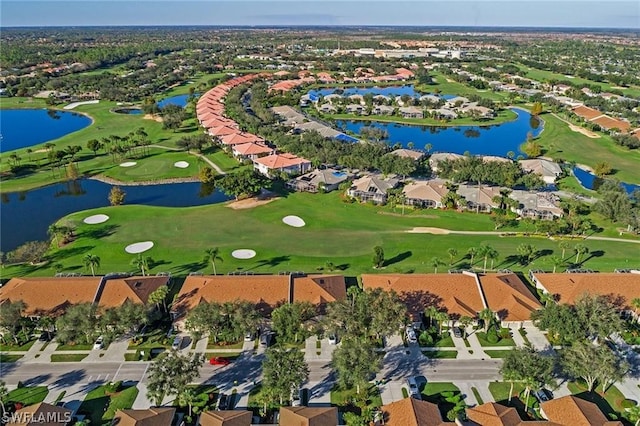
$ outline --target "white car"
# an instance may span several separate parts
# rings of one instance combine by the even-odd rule
[[[336,345],[338,340],[336,334],[332,334],[328,336],[328,343],[331,345]]]
[[[94,350],[98,350],[103,349],[104,343],[104,341],[103,336],[99,336],[94,343],[93,348]]]
[[[422,399],[420,393],[418,385],[416,380],[415,377],[410,377],[408,378],[407,379],[407,384],[409,388],[409,396],[415,399]]]
[[[407,342],[411,343],[415,343],[417,342],[417,338],[416,333],[413,327],[409,326],[407,326],[406,329],[405,334]]]

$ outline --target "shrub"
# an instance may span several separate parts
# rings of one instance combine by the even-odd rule
[[[634,407],[637,405],[636,401],[628,399],[626,399],[621,402],[621,407],[626,409]]]
[[[507,339],[511,338],[511,332],[509,328],[501,328],[500,330],[499,337],[502,339]]]
[[[434,340],[432,336],[424,330],[419,336],[419,344],[422,346],[428,346],[433,344]]]
[[[498,333],[493,330],[489,330],[489,331],[486,336],[486,339],[488,343],[494,344],[498,343],[500,339],[499,338],[497,334]]]
[[[109,383],[105,385],[105,393],[108,394],[112,394],[116,393],[120,391],[122,387],[122,381],[118,381],[116,382],[109,382]]]

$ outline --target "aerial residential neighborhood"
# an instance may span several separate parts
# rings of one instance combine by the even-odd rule
[[[558,1],[550,8],[521,2],[446,3],[412,2],[392,6],[378,2],[339,2],[339,8],[324,2],[144,2],[8,2],[0,17],[0,376],[0,423],[13,425],[226,426],[273,425],[296,426],[417,426],[640,425],[640,78],[638,14],[630,4],[624,17],[605,2]]]

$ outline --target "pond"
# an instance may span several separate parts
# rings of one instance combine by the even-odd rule
[[[0,152],[7,152],[35,145],[57,139],[61,137],[89,126],[93,121],[87,116],[74,112],[49,109],[5,109],[0,111],[0,130],[2,136],[0,140]]]
[[[581,185],[587,189],[596,190],[601,186],[604,181],[604,179],[598,177],[588,171],[578,167],[574,167],[572,170],[573,174]],[[623,182],[620,183],[626,191],[626,192],[630,194],[636,190],[640,191],[640,185],[636,185]]]
[[[390,96],[397,96],[408,95],[412,97],[418,97],[427,94],[427,93],[416,92],[413,85],[405,85],[403,86],[366,87],[326,88],[308,91],[308,94],[312,96],[325,96],[336,93],[346,96],[357,94],[362,95],[368,94]],[[456,96],[447,94],[445,95],[437,95],[445,99],[450,99]]]
[[[0,230],[0,250],[5,253],[28,241],[47,239],[47,227],[64,216],[77,211],[101,207],[109,205],[108,195],[113,185],[94,180],[78,180],[53,185],[29,191],[23,192],[1,194],[0,222],[2,226]],[[200,182],[183,183],[137,186],[121,186],[122,190],[126,193],[125,204],[139,204],[153,206],[182,207],[204,205],[227,201],[231,198],[219,191],[204,187]]]
[[[336,121],[337,128],[359,134],[361,127],[370,126],[386,130],[389,136],[386,141],[392,145],[398,143],[407,148],[411,141],[415,149],[425,149],[426,144],[431,144],[431,152],[449,152],[463,154],[467,151],[474,155],[492,155],[505,157],[511,151],[518,155],[525,155],[520,150],[520,145],[526,141],[529,131],[535,137],[539,135],[543,128],[542,122],[534,123],[530,114],[522,109],[511,109],[518,115],[517,119],[506,123],[488,126],[421,126],[387,123],[360,121]]]
[[[184,108],[187,104],[190,95],[186,94],[178,95],[166,98],[163,99],[157,102],[158,108],[162,108],[170,104],[176,105]],[[193,96],[199,96],[198,94]]]
[[[143,111],[141,108],[133,107],[128,107],[126,108],[118,108],[113,110],[113,112],[120,114],[135,115],[139,115],[143,113]]]

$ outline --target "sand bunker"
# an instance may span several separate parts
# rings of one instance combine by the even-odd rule
[[[174,167],[181,168],[185,168],[189,167],[189,163],[185,161],[179,161],[174,163]]]
[[[136,254],[144,252],[150,249],[155,245],[152,241],[147,241],[143,242],[140,242],[131,244],[124,248],[127,253]]]
[[[415,227],[411,229],[406,231],[406,232],[411,233],[426,233],[440,235],[444,235],[449,234],[449,230],[439,228],[429,227]]]
[[[98,224],[106,222],[109,218],[109,216],[102,214],[96,214],[98,215],[93,215],[86,218],[82,221],[87,224]]]
[[[136,165],[138,163],[136,162],[125,162],[120,164],[120,167],[131,167]]]
[[[232,257],[239,259],[250,259],[256,256],[256,252],[254,250],[246,249],[237,249],[239,250],[235,250],[231,253]]]
[[[306,225],[304,221],[304,220],[297,216],[296,216],[291,215],[287,216],[282,219],[283,223],[293,227],[303,227]]]

